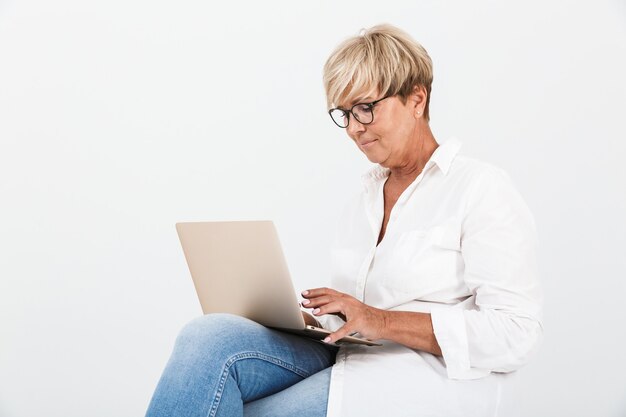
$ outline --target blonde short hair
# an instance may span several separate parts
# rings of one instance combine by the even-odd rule
[[[383,24],[367,29],[363,29],[359,35],[347,39],[338,46],[328,59],[324,67],[323,79],[328,109],[343,104],[352,103],[360,96],[364,97],[377,92],[384,95],[398,95],[404,104],[416,86],[424,86],[427,92],[427,100],[423,115],[429,121],[429,106],[433,76],[432,61],[425,49],[405,32],[389,24]]]

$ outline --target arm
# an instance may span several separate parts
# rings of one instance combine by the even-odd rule
[[[537,349],[542,336],[541,313],[541,293],[538,281],[536,253],[536,236],[533,218],[525,203],[503,171],[493,168],[484,171],[474,182],[468,198],[461,236],[461,251],[464,262],[464,280],[473,295],[467,302],[473,303],[472,309],[444,308],[430,310],[435,334],[442,350],[449,377],[455,379],[474,379],[493,372],[510,372],[523,366]]]
[[[434,333],[431,317],[429,313],[408,312],[396,311],[387,311],[381,310],[386,317],[385,324],[380,338],[394,341],[410,348],[425,351],[433,354],[437,356],[441,356],[442,352]]]
[[[465,265],[463,280],[473,295],[462,303],[454,306],[434,307],[430,314],[379,310],[365,305],[348,295],[324,288],[314,289],[304,293],[303,307],[313,308],[314,316],[333,314],[346,322],[326,340],[331,343],[346,335],[357,332],[369,339],[389,339],[410,347],[443,356],[450,379],[472,379],[481,377],[493,372],[510,372],[524,365],[537,349],[542,334],[541,315],[541,298],[536,267],[536,238],[533,219],[526,205],[503,172],[493,169],[485,171],[474,183],[468,198],[461,239],[461,251]]]
[[[414,349],[418,349],[432,353],[436,355],[441,355],[441,351],[434,334],[430,314],[420,313],[383,310],[366,305],[350,295],[327,288],[318,288],[305,291],[301,294],[306,298],[302,304],[308,308],[313,308],[313,316],[320,316],[326,314],[336,314],[347,323],[336,331],[328,336],[324,341],[331,344],[345,336],[358,332],[364,337],[371,340],[385,339],[394,341]]]

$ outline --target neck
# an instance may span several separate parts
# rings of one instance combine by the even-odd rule
[[[388,166],[390,170],[389,180],[398,183],[410,183],[419,175],[430,158],[439,145],[436,141],[429,127],[426,123],[407,145],[407,149],[401,159],[395,164]]]

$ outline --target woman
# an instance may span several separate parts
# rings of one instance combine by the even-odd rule
[[[312,312],[306,318],[333,331],[324,344],[270,330],[248,320],[228,315],[210,315],[197,319],[183,329],[148,410],[148,415],[249,416],[496,416],[501,381],[505,374],[521,367],[535,351],[541,337],[541,299],[536,270],[534,225],[531,213],[502,169],[459,155],[460,144],[453,139],[438,145],[429,127],[429,104],[432,80],[432,63],[426,51],[403,31],[382,24],[344,42],[333,53],[324,67],[324,81],[331,117],[376,167],[363,176],[364,190],[349,201],[339,221],[332,253],[333,263],[332,287],[304,290],[302,304]],[[355,332],[366,338],[382,342],[381,348],[345,344],[337,351],[333,344],[342,337]]]

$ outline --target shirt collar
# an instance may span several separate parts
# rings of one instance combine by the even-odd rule
[[[423,170],[425,172],[434,165],[437,165],[444,175],[448,174],[451,164],[458,153],[462,145],[460,141],[455,138],[451,138],[438,146],[426,164]],[[362,175],[362,180],[365,186],[375,183],[380,180],[389,177],[390,169],[377,165]]]
[[[461,142],[455,138],[451,138],[437,148],[431,157],[428,163],[435,163],[444,174],[447,175],[454,159],[462,146]]]

